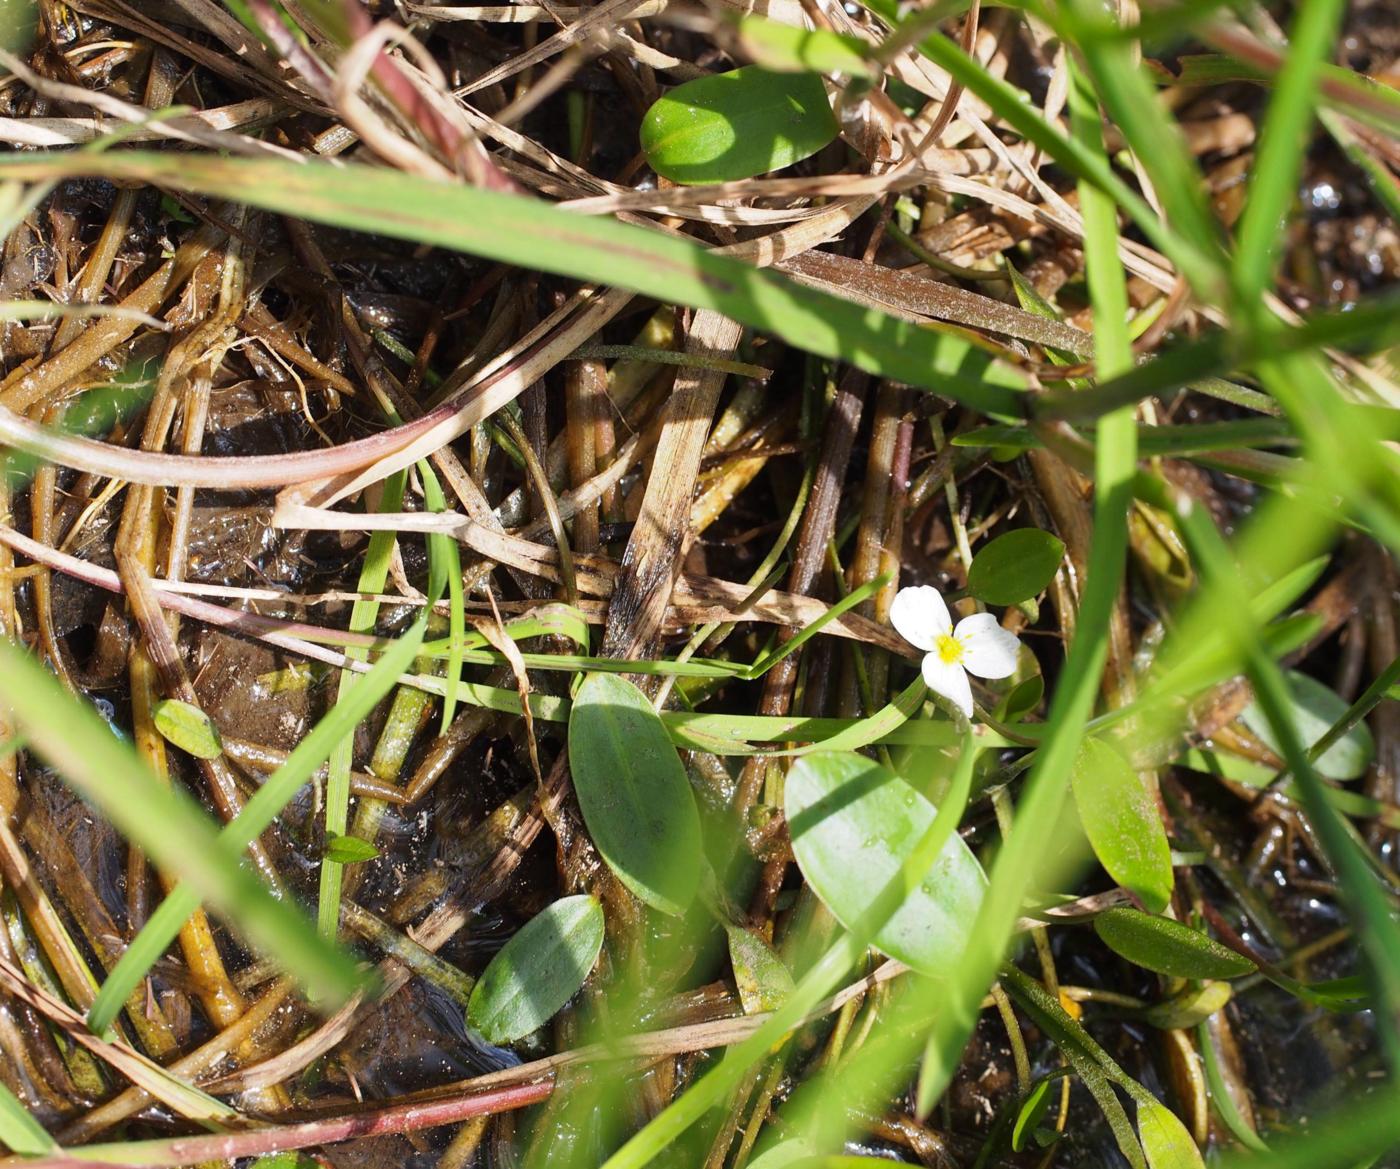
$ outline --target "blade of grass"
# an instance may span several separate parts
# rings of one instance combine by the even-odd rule
[[[975,926],[964,967],[940,1010],[930,1004],[933,1026],[918,1088],[918,1112],[925,1116],[950,1081],[977,1017],[978,1004],[997,973],[1024,899],[1047,852],[1066,797],[1070,773],[1093,706],[1107,658],[1108,629],[1126,567],[1129,511],[1136,465],[1137,431],[1132,407],[1124,407],[1102,418],[1096,437],[1094,527],[1085,584],[1073,641],[1047,717],[1047,730],[1003,848],[991,875],[989,892]],[[1093,313],[1096,358],[1102,376],[1111,377],[1133,366],[1125,278],[1118,256],[1117,207],[1100,189],[1085,180],[1078,186],[1085,223],[1085,262]],[[1073,133],[1085,151],[1101,158],[1102,148],[1098,104],[1081,70],[1071,70],[1070,105]]]
[[[12,1152],[21,1156],[40,1156],[57,1152],[57,1146],[50,1134],[37,1122],[19,1099],[4,1084],[0,1082],[0,1142],[7,1146]]]
[[[327,842],[347,832],[354,725],[346,729],[329,755],[326,785],[324,823]],[[344,864],[323,855],[319,879],[317,923],[324,937],[333,938],[338,934]],[[362,593],[381,594],[385,586],[396,542],[396,534],[391,530],[372,531],[358,580],[357,590]],[[361,598],[353,603],[348,626],[350,633],[370,633],[377,622],[380,605],[379,601]],[[407,472],[399,471],[386,478],[378,510],[382,512],[399,512],[402,508]],[[357,683],[353,672],[343,671],[339,680],[337,703],[344,702]],[[363,647],[347,646],[346,658],[363,661],[367,659],[367,651]]]
[[[220,833],[216,847],[221,854],[236,859],[249,842],[268,827],[293,796],[327,760],[336,743],[344,740],[390,690],[413,661],[422,642],[425,625],[421,619],[382,657],[349,694],[332,708],[249,800],[241,814]],[[129,995],[174,940],[182,924],[199,904],[200,890],[182,882],[162,902],[106,979],[88,1015],[89,1024],[99,1035],[105,1031]]]
[[[163,786],[141,763],[130,746],[116,739],[105,722],[89,706],[77,700],[29,654],[9,641],[0,640],[0,700],[29,738],[30,745],[72,785],[104,813],[111,823],[168,871],[188,881],[192,891],[215,906],[259,951],[273,958],[306,986],[315,998],[339,1003],[362,985],[353,960],[307,930],[303,916],[291,906],[275,899],[220,841],[214,825],[186,794]]]
[[[1322,66],[1335,41],[1344,6],[1343,0],[1311,0],[1297,8],[1287,57],[1268,106],[1238,227],[1235,261],[1231,269],[1236,305],[1256,313],[1272,283],[1280,236],[1296,196],[1297,185],[1306,154],[1302,146],[1307,141],[1316,106],[1317,87]]]
[[[194,153],[176,155],[126,151],[104,155],[0,155],[0,180],[89,176],[147,182],[228,199],[330,225],[427,243],[563,276],[595,281],[604,272],[609,283],[671,303],[714,309],[739,322],[777,335],[800,349],[847,361],[873,374],[930,388],[989,414],[1019,417],[1025,377],[958,333],[912,324],[807,287],[774,272],[714,253],[693,242],[617,222],[573,215],[537,200],[365,166],[218,157]]]

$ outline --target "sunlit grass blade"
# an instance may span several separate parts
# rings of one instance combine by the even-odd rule
[[[421,645],[425,625],[420,621],[410,628],[343,699],[338,701],[246,804],[242,813],[218,835],[217,851],[234,862],[251,841],[267,828],[290,800],[328,758],[336,744],[344,740],[393,687],[412,662]],[[184,922],[199,904],[201,891],[184,882],[167,895],[107,977],[89,1013],[89,1025],[99,1034],[106,1030],[130,994],[174,940]]]
[[[849,362],[876,375],[927,387],[993,415],[1019,417],[1024,377],[957,332],[912,324],[798,284],[781,274],[718,255],[693,242],[617,222],[574,215],[539,201],[466,186],[441,183],[385,169],[309,161],[300,165],[270,160],[124,151],[98,157],[85,154],[0,156],[0,179],[94,176],[149,182],[233,200],[335,226],[427,243],[577,279],[599,279],[672,303],[714,309],[735,320],[775,334],[800,349]]]
[[[164,787],[88,705],[77,700],[29,654],[8,640],[0,640],[0,700],[27,735],[30,745],[128,837],[168,871],[188,881],[193,894],[213,904],[239,933],[298,978],[316,998],[329,1002],[343,1001],[362,984],[354,963],[346,954],[307,931],[304,917],[290,905],[276,899],[238,860],[237,854],[220,845],[218,831],[195,803],[180,791]],[[124,992],[113,1006],[113,1013],[125,998]]]
[[[346,728],[329,755],[325,797],[324,823],[327,842],[347,832],[354,725]],[[391,530],[377,530],[371,533],[357,585],[359,592],[372,595],[382,593],[386,583],[396,543],[396,534]],[[334,938],[338,932],[344,863],[329,856],[323,856],[319,880],[317,922],[323,936]],[[372,632],[378,617],[380,602],[360,597],[353,604],[349,621],[349,632],[362,634]],[[401,511],[406,483],[406,471],[399,471],[386,478],[378,509],[383,512]],[[339,680],[338,703],[344,701],[351,690],[365,681],[345,670]],[[347,647],[346,657],[365,661],[367,654],[361,647]]]
[[[57,1149],[56,1143],[47,1131],[37,1122],[19,1099],[4,1084],[0,1082],[0,1143],[8,1147],[11,1152],[23,1156],[37,1156],[54,1153]]]
[[[1306,153],[1299,147],[1307,140],[1316,107],[1316,91],[1323,63],[1332,50],[1345,3],[1341,0],[1311,0],[1297,8],[1288,55],[1269,103],[1238,228],[1235,261],[1231,268],[1237,311],[1258,314],[1264,292],[1271,286],[1280,235],[1295,194]]]

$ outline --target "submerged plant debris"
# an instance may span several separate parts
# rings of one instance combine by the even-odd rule
[[[1387,0],[1159,4],[638,0],[473,6],[412,0],[41,0],[0,9],[0,1166],[474,1167],[1105,1166],[1400,1164],[1400,788],[1400,38]]]

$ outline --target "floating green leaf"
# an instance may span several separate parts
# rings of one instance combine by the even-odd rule
[[[343,864],[360,863],[374,859],[380,855],[378,848],[369,841],[353,835],[335,835],[328,841],[323,854],[324,859]]]
[[[302,1152],[290,1151],[262,1156],[251,1162],[248,1169],[323,1169],[323,1164],[315,1158]]]
[[[587,828],[601,855],[620,880],[642,900],[664,913],[682,914],[693,900],[699,886],[702,852],[699,816],[685,770],[656,711],[637,687],[615,674],[592,673],[580,685],[570,714],[568,747],[573,783]]]
[[[1038,529],[1025,528],[1011,531],[990,541],[974,557],[968,571],[968,591],[984,603],[1003,606],[1017,604],[1035,597],[1048,586],[1063,560],[1065,549],[1064,543],[1052,534]]]
[[[746,1015],[776,1010],[787,998],[795,987],[791,973],[771,947],[760,937],[748,930],[737,926],[727,926],[729,952],[741,1003]]]
[[[1312,677],[1297,671],[1288,671],[1285,676],[1291,701],[1289,713],[1295,730],[1304,746],[1310,747],[1348,713],[1348,704],[1333,691]],[[1358,723],[1316,761],[1314,767],[1319,774],[1332,780],[1351,780],[1364,774],[1375,754],[1374,738],[1364,723]],[[1273,729],[1256,702],[1242,712],[1241,718],[1253,733],[1275,753],[1279,753],[1279,744]]]
[[[799,758],[786,779],[785,808],[797,863],[809,884],[838,920],[849,927],[859,920],[899,871],[904,857],[929,828],[936,814],[934,806],[901,777],[857,754],[829,753]],[[985,892],[986,879],[978,863],[957,833],[951,835],[928,874],[875,937],[876,947],[921,972],[938,977],[955,969]]]
[[[696,79],[680,85],[654,103],[643,118],[640,143],[651,167],[660,175],[678,183],[699,184],[744,179],[786,167],[817,152],[833,140],[839,131],[821,78],[813,73],[773,72],[755,65]]]
[[[156,728],[167,741],[196,758],[215,758],[222,754],[222,745],[218,731],[210,718],[202,709],[188,702],[172,699],[158,701],[153,707],[153,720]]]
[[[1175,977],[1205,979],[1225,979],[1249,974],[1257,968],[1251,960],[1182,923],[1127,908],[1113,908],[1097,915],[1094,920],[1095,931],[1108,947],[1127,960],[1152,971]]]
[[[1145,1099],[1138,1102],[1137,1121],[1140,1138],[1150,1169],[1204,1169],[1204,1162],[1200,1150],[1180,1119],[1169,1109],[1154,1100]]]
[[[1135,771],[1114,746],[1101,739],[1084,739],[1072,770],[1073,797],[1088,840],[1104,869],[1121,885],[1138,895],[1153,912],[1159,911],[1167,905],[1174,884],[1169,843],[1158,810]]]
[[[533,918],[509,940],[488,965],[472,991],[467,1010],[467,1023],[491,1043],[506,1045],[540,1028],[580,990],[597,960],[604,938],[604,915],[600,904],[593,896],[581,895],[561,898]]]
[[[856,37],[836,33],[826,29],[807,29],[749,14],[739,21],[739,37],[742,48],[757,65],[771,71],[788,72],[811,72],[865,78],[873,76],[873,68],[868,56],[869,45]]]

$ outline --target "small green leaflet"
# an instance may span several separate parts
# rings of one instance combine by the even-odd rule
[[[466,1022],[492,1044],[508,1044],[534,1032],[560,1010],[582,987],[597,960],[604,940],[604,915],[600,904],[593,896],[581,895],[558,899],[519,930],[493,958],[471,992]]]
[[[1063,560],[1065,549],[1063,542],[1052,534],[1038,529],[1024,528],[1008,532],[990,541],[974,557],[968,571],[968,591],[984,603],[1001,606],[1015,605],[1038,596],[1050,583]]]
[[[652,907],[674,916],[684,913],[697,894],[701,875],[702,843],[699,815],[685,770],[659,716],[641,690],[617,674],[591,673],[580,684],[569,718],[568,752],[574,787],[588,831],[604,860],[627,888]]]
[[[813,73],[772,72],[755,65],[701,78],[680,85],[656,101],[644,116],[641,131],[641,148],[656,173],[677,183],[700,184],[740,180],[784,168],[817,152],[837,137],[838,127],[821,78]]]
[[[1174,879],[1169,844],[1157,807],[1134,770],[1114,746],[1102,739],[1086,738],[1082,744],[1071,773],[1075,803],[1086,835],[1101,864],[1114,880],[1134,893],[1154,912],[1164,909],[1170,898]]]
[[[222,754],[221,740],[217,729],[208,715],[196,705],[179,700],[158,700],[153,709],[153,721],[161,736],[176,747],[197,758],[215,758]]]
[[[344,864],[360,863],[374,859],[380,855],[379,849],[370,841],[351,835],[334,835],[327,843],[322,856],[326,860]]]
[[[796,762],[785,781],[785,808],[797,863],[809,884],[838,920],[850,928],[875,901],[879,893],[898,875],[904,858],[932,825],[937,809],[906,781],[865,757],[851,753],[806,755]],[[953,831],[928,874],[874,938],[877,949],[932,977],[955,970],[986,889],[985,874],[961,838]]]
[[[1179,1118],[1169,1109],[1154,1100],[1142,1100],[1138,1102],[1137,1119],[1139,1135],[1150,1169],[1205,1169],[1205,1164],[1199,1148]]]
[[[1130,908],[1112,908],[1094,917],[1094,927],[1100,938],[1109,948],[1127,960],[1154,972],[1176,977],[1203,979],[1225,979],[1250,974],[1257,968],[1251,960],[1224,946],[1197,930],[1174,920],[1153,916]]]
[[[776,1010],[794,990],[794,981],[790,972],[770,946],[760,937],[748,930],[737,926],[730,925],[726,927],[730,957],[741,1002],[746,1015]]]

